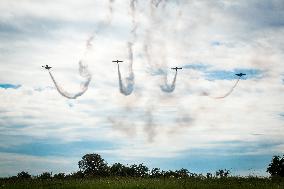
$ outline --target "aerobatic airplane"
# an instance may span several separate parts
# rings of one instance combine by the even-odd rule
[[[245,75],[247,74],[241,73],[237,73],[239,74],[234,74],[240,77],[241,77]]]
[[[180,67],[173,67],[175,68],[170,68],[176,70],[177,71],[179,69],[183,69]]]
[[[53,67],[51,67],[47,65],[43,66],[42,67],[48,70],[52,68]]]
[[[124,61],[116,60],[111,62],[116,62],[118,65],[119,62],[123,62]]]

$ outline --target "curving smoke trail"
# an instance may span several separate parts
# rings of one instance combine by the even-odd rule
[[[228,97],[233,91],[237,86],[239,82],[241,77],[240,76],[232,87],[228,92],[221,96],[216,97],[212,96],[210,96],[210,94],[206,92],[204,92],[200,95],[204,96],[207,96],[214,99],[222,99]]]
[[[85,65],[80,61],[79,64],[79,74],[82,78],[86,79],[80,84],[80,91],[72,94],[64,90],[56,81],[50,70],[48,70],[49,72],[49,74],[58,92],[63,96],[69,99],[75,99],[80,96],[84,94],[87,91],[89,83],[90,83],[92,76],[88,70],[87,66]]]
[[[161,90],[164,92],[170,93],[174,91],[175,89],[177,74],[177,70],[174,77],[174,78],[171,84],[169,86],[167,79],[168,81],[168,75],[169,74],[165,73],[164,78],[164,84],[162,85],[160,85]]]
[[[126,96],[130,95],[133,92],[134,88],[135,81],[133,80],[135,79],[133,69],[133,46],[135,43],[137,36],[136,32],[138,25],[136,21],[136,5],[138,1],[139,0],[131,0],[130,2],[130,6],[132,21],[132,27],[131,31],[132,37],[132,42],[128,42],[128,52],[129,58],[128,56],[129,64],[129,73],[128,77],[125,78],[125,84],[123,84],[122,78],[119,65],[118,63],[118,71],[119,87],[120,93],[124,94]]]
[[[57,82],[52,74],[50,70],[48,70],[49,72],[49,74],[57,90],[62,96],[67,98],[70,99],[75,99],[80,96],[84,94],[88,89],[89,84],[92,78],[92,76],[89,70],[88,71],[88,66],[83,63],[84,62],[83,60],[86,56],[88,51],[91,49],[92,45],[92,43],[96,37],[96,34],[100,31],[104,29],[110,25],[112,20],[113,10],[113,2],[116,0],[109,0],[109,4],[108,7],[109,11],[107,16],[107,19],[98,29],[94,31],[86,41],[85,50],[83,54],[83,58],[79,61],[79,74],[84,80],[80,85],[80,91],[75,93],[70,93],[64,90]]]
[[[155,16],[155,12],[159,7],[160,3],[164,0],[151,0],[150,3],[150,12],[151,20],[150,26],[146,31],[144,50],[147,61],[150,66],[150,69],[153,70],[155,69],[160,71],[159,72],[163,75],[162,85],[160,85],[160,89],[164,92],[170,93],[174,91],[175,90],[177,74],[177,70],[176,72],[173,80],[170,84],[168,81],[168,72],[164,71],[163,72],[163,68],[167,67],[166,60],[164,60],[160,64],[152,61],[152,58],[149,52],[150,47],[151,49],[152,40],[152,36],[156,29],[158,29],[154,27],[160,27],[159,21],[157,21],[157,17]],[[164,55],[166,51],[165,49],[165,45],[160,46],[160,53],[161,51]],[[162,9],[166,8],[163,5]],[[162,57],[165,59],[164,56]]]
[[[130,95],[133,91],[135,82],[134,81],[134,75],[132,66],[133,64],[133,55],[132,46],[133,44],[129,42],[128,44],[129,58],[129,75],[125,80],[125,86],[123,83],[119,66],[119,64],[117,64],[118,66],[118,70],[119,86],[120,92],[126,96]]]
[[[136,21],[136,5],[138,1],[139,0],[131,0],[130,5],[131,12],[132,22],[132,28],[131,32],[133,36],[133,41],[134,43],[137,37],[136,31],[138,26],[137,22]]]
[[[109,0],[108,7],[108,12],[106,16],[106,20],[100,24],[98,28],[93,31],[88,39],[87,38],[86,45],[86,51],[90,49],[92,47],[92,43],[93,41],[96,37],[96,35],[104,29],[108,27],[111,23],[113,18],[113,3],[116,1],[114,0]],[[86,52],[85,53],[86,55]]]
[[[225,98],[231,94],[236,87],[240,80],[240,77],[239,77],[231,89],[225,94],[221,96],[217,97],[214,97],[212,98],[219,99]]]

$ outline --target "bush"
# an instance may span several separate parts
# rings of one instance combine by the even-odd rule
[[[154,178],[157,178],[162,176],[162,172],[161,172],[160,168],[153,168],[150,173],[150,176]]]
[[[54,174],[53,178],[58,179],[64,179],[65,177],[65,173],[57,173],[59,174]]]
[[[71,178],[80,179],[84,178],[84,173],[81,171],[76,171],[78,172],[71,173],[71,174],[66,176],[67,178]]]
[[[21,171],[23,172],[21,172],[17,174],[17,178],[22,179],[30,179],[31,177],[31,175],[27,172]]]
[[[219,169],[221,170],[216,171],[216,177],[225,178],[223,177],[228,177],[230,173],[230,171],[226,169],[222,170],[224,169]]]
[[[52,177],[52,173],[48,172],[45,172],[38,176],[39,179],[51,179]]]
[[[284,156],[283,154],[282,158],[279,156],[273,156],[273,157],[270,164],[269,165],[267,169],[267,172],[271,174],[270,175],[274,177],[277,176],[284,177]]]

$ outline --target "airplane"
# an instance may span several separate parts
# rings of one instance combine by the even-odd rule
[[[43,66],[42,67],[48,70],[52,68],[53,67],[51,67],[47,65]]]
[[[173,67],[175,68],[170,68],[176,70],[177,71],[179,69],[183,69],[180,67]]]
[[[234,74],[240,77],[241,77],[245,75],[247,74],[241,73],[237,73],[239,74]]]
[[[122,61],[116,60],[111,62],[116,62],[118,64],[120,62],[124,62]]]

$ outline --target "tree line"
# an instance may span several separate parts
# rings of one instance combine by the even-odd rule
[[[225,178],[230,176],[230,171],[226,169],[221,169],[215,172],[215,174],[207,173],[205,176],[201,174],[192,173],[187,170],[183,168],[178,170],[173,171],[171,170],[165,171],[158,168],[154,168],[150,170],[148,167],[143,164],[124,165],[120,163],[115,163],[109,166],[105,160],[98,154],[93,153],[84,155],[78,163],[79,171],[71,173],[72,174],[59,173],[52,175],[52,172],[45,172],[41,174],[34,177],[27,172],[23,171],[19,173],[15,176],[10,177],[10,179],[29,179],[33,178],[40,179],[64,179],[73,178],[80,179],[84,178],[107,177],[130,177],[153,178],[172,178],[170,177],[179,178]],[[277,156],[273,156],[271,162],[268,166],[267,171],[273,177],[284,177],[284,154],[283,157]]]

